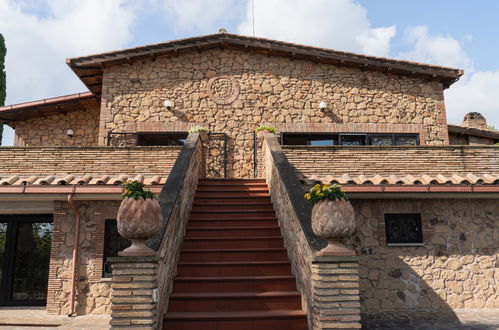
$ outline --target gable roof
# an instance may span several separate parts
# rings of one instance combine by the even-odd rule
[[[492,139],[495,140],[499,140],[499,131],[488,130],[469,127],[465,127],[457,125],[448,124],[448,132],[450,133],[466,135]]]
[[[74,111],[90,109],[98,109],[100,105],[97,97],[90,92],[85,92],[81,93],[73,94],[23,103],[0,107],[0,120],[6,123],[14,121],[24,120],[42,116],[46,116],[55,114],[66,113]]]
[[[137,60],[152,59],[173,56],[186,52],[199,51],[216,48],[249,50],[268,55],[281,56],[299,59],[305,59],[323,63],[352,67],[362,69],[438,80],[442,82],[445,88],[456,82],[464,72],[460,69],[378,57],[370,56],[322,48],[308,46],[262,38],[252,37],[226,33],[208,35],[178,40],[81,57],[71,58],[65,61],[95,96],[100,96],[102,87],[102,76],[104,68],[108,66],[130,63]]]

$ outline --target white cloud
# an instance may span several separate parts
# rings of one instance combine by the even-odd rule
[[[372,28],[367,30],[362,34],[356,37],[356,40],[362,44],[362,52],[366,54],[374,54],[378,56],[388,57],[390,49],[390,42],[392,38],[396,35],[396,26],[391,26],[389,27]]]
[[[446,66],[463,68],[469,70],[473,67],[470,59],[459,41],[449,36],[436,36],[430,35],[427,26],[417,26],[406,29],[404,38],[407,44],[409,44],[412,49],[406,52],[402,52],[397,56],[400,58],[409,60]]]
[[[203,30],[207,34],[217,33],[219,28],[223,27],[218,25],[237,15],[239,6],[241,1],[233,0],[167,0],[162,4],[168,16],[174,23],[177,29],[184,31],[192,31],[198,29]]]
[[[465,114],[469,112],[478,112],[485,116],[489,124],[499,128],[499,103],[496,97],[499,87],[499,71],[477,72],[471,74],[469,78],[466,78],[451,86],[445,93],[448,123],[461,124]]]
[[[254,0],[255,32],[257,36],[334,49],[357,52],[364,52],[370,55],[387,56],[391,39],[395,34],[397,29],[393,26],[389,27],[372,28],[365,8],[351,0],[317,0],[310,2],[299,0]],[[247,4],[246,16],[238,28],[238,32],[245,35],[252,35],[252,15],[251,0]]]
[[[66,64],[65,58],[121,48],[131,39],[131,27],[134,20],[133,8],[125,5],[125,0],[84,0],[47,0],[35,2],[31,1],[21,2],[10,0],[0,0],[0,32],[4,35],[7,48],[6,66],[7,76],[7,104],[17,103],[87,90]]]

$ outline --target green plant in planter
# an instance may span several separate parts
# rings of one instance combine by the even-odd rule
[[[128,180],[127,182],[123,184],[125,188],[125,192],[122,195],[123,199],[124,198],[128,197],[137,200],[140,198],[146,199],[150,198],[151,199],[156,199],[156,195],[151,191],[147,189],[144,189],[145,185],[141,182]]]
[[[196,127],[193,127],[187,132],[192,133],[207,133],[209,132],[208,128],[199,126],[194,126]]]
[[[310,191],[303,196],[309,201],[314,204],[322,200],[328,199],[335,200],[340,200],[342,199],[346,201],[348,200],[346,193],[341,189],[341,185],[337,184],[330,185],[328,184],[316,184]]]
[[[256,132],[265,131],[267,131],[271,133],[276,133],[276,129],[274,127],[266,126],[260,126],[255,129]]]

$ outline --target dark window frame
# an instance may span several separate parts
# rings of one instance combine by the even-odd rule
[[[286,139],[286,135],[294,135],[302,137],[306,142],[306,144],[299,144],[302,145],[311,145],[309,142],[313,140],[314,136],[323,137],[323,139],[318,138],[317,140],[333,140],[333,146],[344,145],[342,139],[343,137],[350,136],[360,136],[364,138],[364,143],[366,144],[361,144],[361,146],[368,145],[372,145],[372,141],[374,137],[382,136],[391,138],[391,145],[383,145],[386,146],[396,146],[395,142],[397,137],[411,137],[415,139],[416,143],[415,145],[420,145],[420,139],[418,133],[362,133],[364,132],[354,133],[330,132],[281,132],[279,137],[282,145]],[[307,140],[307,135],[309,137]]]
[[[421,213],[385,213],[384,216],[385,233],[386,243],[387,246],[424,246],[423,227],[423,223]],[[415,225],[415,236],[411,239],[408,234],[403,237],[398,239],[394,239],[393,231],[396,229],[391,227],[394,222],[400,223],[405,222],[405,224],[401,224],[406,227],[402,229],[406,231],[411,230],[411,228],[407,228],[410,225]],[[409,221],[415,221],[415,223],[409,223]]]
[[[111,226],[117,226],[117,219],[104,219],[104,242],[103,246],[102,265],[102,278],[112,278],[112,270],[110,266],[106,260],[110,257],[115,257],[118,255],[110,255],[110,240],[111,238],[109,234]],[[131,244],[131,242],[118,234],[118,239],[122,240],[122,246],[126,245],[125,242],[126,241],[129,247]],[[117,227],[116,232],[117,234]]]

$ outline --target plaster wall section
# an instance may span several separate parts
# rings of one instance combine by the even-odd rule
[[[41,146],[97,146],[98,137],[99,109],[87,109],[89,110],[74,111],[63,114],[52,115],[19,121],[15,122],[14,126],[15,130],[14,146],[24,147]],[[67,134],[68,129],[74,130],[74,134],[71,138]]]
[[[496,200],[416,199],[412,200],[351,200],[356,214],[356,232],[346,243],[355,249],[360,258],[359,276],[360,280],[361,307],[363,312],[370,312],[411,309],[499,308],[499,302],[499,257],[497,247],[499,239],[499,205]],[[402,247],[387,246],[385,236],[384,213],[421,213],[423,234],[423,245]]]
[[[422,125],[425,145],[447,145],[448,140],[442,83],[435,81],[344,67],[230,49],[213,49],[200,52],[187,53],[177,56],[137,62],[131,64],[109,67],[104,70],[99,132],[99,144],[103,144],[107,131],[125,131],[135,122],[143,122],[155,125],[159,122],[181,123],[190,122],[202,123],[213,132],[223,132],[229,135],[229,154],[228,165],[229,177],[252,177],[252,130],[261,125],[275,125],[285,123],[337,123],[344,124],[357,123]],[[168,110],[162,103],[168,99],[174,102],[174,107]],[[318,104],[323,101],[329,104],[326,110],[320,111]]]

